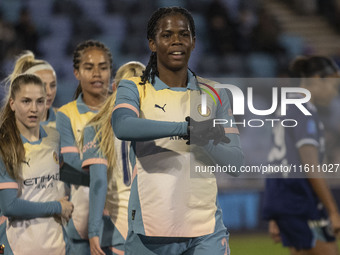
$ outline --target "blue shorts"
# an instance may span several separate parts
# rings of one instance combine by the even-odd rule
[[[203,236],[191,238],[177,237],[152,237],[134,233],[133,231],[129,231],[125,246],[125,255],[153,255],[157,254],[176,255],[180,254],[185,255],[205,255],[209,254],[218,255],[230,255],[229,242],[229,234],[224,225],[223,225],[221,208],[216,211],[216,224],[215,231],[211,234]]]
[[[289,247],[293,247],[298,250],[305,249],[309,249],[313,248],[318,240],[325,242],[334,242],[335,238],[331,231],[330,225],[329,221],[325,219],[313,220],[308,220],[304,218],[301,218],[294,216],[291,217],[287,216],[283,218],[276,219],[276,221],[280,230],[280,233],[283,245]]]
[[[130,232],[127,238],[125,249],[125,255],[133,255],[137,254],[142,255],[159,255],[163,254],[172,255],[176,255],[180,254],[185,255],[204,255],[208,254],[221,255],[230,255],[229,244],[229,235],[226,230],[222,230],[205,236],[192,238],[160,237],[150,237]]]

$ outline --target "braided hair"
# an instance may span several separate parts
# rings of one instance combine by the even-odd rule
[[[147,39],[150,40],[150,39],[155,40],[156,33],[159,24],[159,20],[167,16],[178,14],[182,15],[188,20],[192,36],[195,37],[195,26],[193,18],[189,11],[184,8],[180,7],[163,7],[154,12],[148,22],[147,29]],[[151,83],[154,84],[155,75],[157,76],[159,75],[157,65],[157,53],[152,51],[149,61],[143,74],[141,77],[141,85],[144,85],[147,81],[151,79]]]
[[[79,70],[82,55],[86,49],[93,48],[95,48],[103,50],[107,55],[109,59],[110,63],[110,69],[112,72],[113,68],[113,60],[112,55],[109,49],[109,48],[99,41],[95,40],[87,40],[77,45],[77,46],[73,54],[73,66],[74,70]],[[82,91],[81,84],[79,83],[74,95],[74,99],[76,99]]]

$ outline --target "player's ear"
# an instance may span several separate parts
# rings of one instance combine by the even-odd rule
[[[78,81],[79,79],[80,81],[80,77],[79,70],[75,69],[73,71],[74,75]]]
[[[10,107],[13,112],[15,111],[14,104],[14,99],[13,98],[9,98],[9,103]]]
[[[190,50],[194,50],[196,41],[196,37],[194,36],[192,40],[192,49]]]
[[[149,39],[149,47],[152,52],[156,52],[156,48],[155,41],[153,39]]]
[[[115,81],[113,81],[112,84],[112,89],[113,93],[117,88],[117,85]]]

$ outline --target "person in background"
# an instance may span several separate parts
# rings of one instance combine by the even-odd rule
[[[298,179],[296,175],[277,178],[267,178],[266,183],[264,197],[263,217],[269,221],[269,232],[274,241],[279,242],[290,249],[291,255],[339,255],[334,236],[340,234],[340,217],[338,208],[329,188],[324,179],[306,173]],[[300,78],[300,86],[310,91],[311,95],[310,101],[304,105],[311,115],[305,115],[297,108],[292,106],[287,108],[285,119],[294,119],[299,122],[295,128],[278,125],[273,128],[273,147],[269,154],[269,163],[277,165],[290,165],[317,170],[324,162],[325,146],[324,139],[324,127],[317,110],[317,106],[327,106],[337,94],[340,74],[339,69],[331,59],[323,56],[297,57],[289,67],[293,78]],[[297,99],[302,96],[296,95]]]
[[[15,73],[17,68],[10,76],[10,87],[6,103],[0,112],[0,215],[2,215],[0,222],[4,222],[0,226],[0,243],[5,245],[3,254],[68,254],[70,247],[63,230],[62,219],[69,220],[73,210],[73,205],[63,193],[58,191],[59,171],[59,134],[55,129],[40,126],[40,122],[45,112],[46,104],[46,90],[40,78],[36,75]]]
[[[108,212],[115,227],[112,234],[111,251],[115,254],[124,254],[124,244],[127,236],[128,226],[128,203],[130,192],[132,171],[129,162],[129,142],[118,140],[114,135],[111,123],[111,113],[115,103],[116,94],[114,93],[109,97],[104,105],[101,109],[89,122],[84,130],[81,146],[83,155],[83,169],[89,170],[90,174],[90,201],[89,224],[89,235],[91,255],[101,255],[105,254],[100,245],[100,224],[104,207]],[[141,76],[145,67],[142,63],[135,61],[131,61],[121,66],[117,71],[115,76],[113,88],[116,89],[122,79]]]
[[[39,54],[39,49],[38,45],[40,38],[37,28],[32,20],[32,17],[28,8],[25,7],[20,10],[20,13],[18,21],[14,26],[15,30],[17,36],[16,45],[20,50],[22,50],[26,49]]]
[[[56,126],[61,138],[61,150],[64,160],[64,164],[61,170],[61,180],[71,184],[71,199],[75,207],[73,215],[67,226],[67,232],[73,243],[74,253],[83,255],[90,254],[90,249],[88,237],[89,193],[89,180],[89,176],[82,169],[82,161],[80,158],[79,144],[81,133],[87,122],[96,114],[107,98],[109,94],[109,87],[112,69],[112,56],[109,49],[101,42],[94,40],[89,40],[78,44],[73,55],[73,60],[74,74],[79,82],[75,95],[75,100],[61,107],[58,111],[56,117]],[[110,234],[113,226],[109,217],[104,215],[105,224],[105,228]],[[110,246],[111,242],[110,237],[106,244],[104,236],[102,247]],[[63,169],[71,169],[69,172]],[[85,183],[80,181],[85,179]]]

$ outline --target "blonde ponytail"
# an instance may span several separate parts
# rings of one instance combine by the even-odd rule
[[[23,54],[19,55],[15,63],[14,69],[12,73],[7,77],[6,81],[7,83],[11,83],[17,76],[24,73],[29,69],[35,66],[40,65],[48,65],[53,72],[54,70],[46,61],[38,59],[36,59],[34,54],[30,51],[24,51]]]

